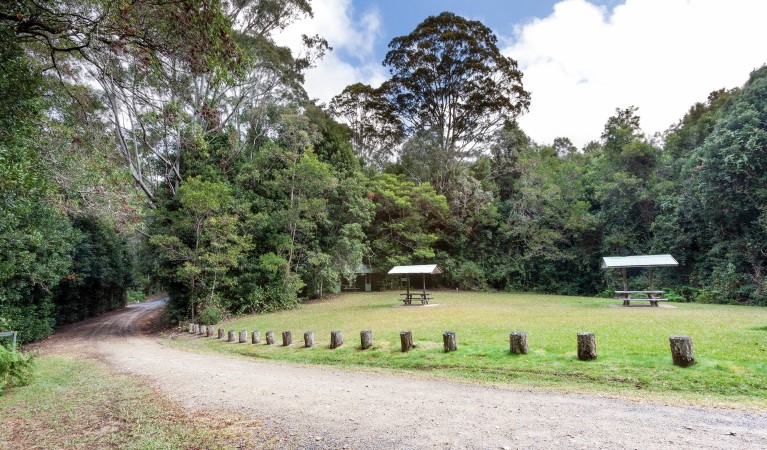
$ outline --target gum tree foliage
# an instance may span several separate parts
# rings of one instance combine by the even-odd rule
[[[354,149],[361,158],[366,166],[381,169],[388,163],[393,161],[396,147],[400,142],[403,136],[402,124],[398,121],[392,106],[387,100],[380,89],[376,89],[360,83],[355,83],[345,88],[342,93],[332,99],[330,106],[330,111],[332,115],[347,124],[351,130]]]
[[[530,96],[522,87],[522,73],[513,59],[502,55],[497,47],[497,39],[491,30],[478,21],[468,20],[454,14],[445,12],[437,16],[431,16],[418,25],[410,34],[392,39],[383,64],[391,71],[391,79],[381,88],[409,137],[426,131],[436,136],[436,144],[445,163],[451,165],[460,163],[477,154],[504,123],[512,121],[528,108]],[[447,192],[446,186],[435,186],[442,192]]]

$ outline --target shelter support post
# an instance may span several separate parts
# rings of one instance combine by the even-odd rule
[[[626,268],[622,268],[622,275],[623,281],[624,291],[627,291],[628,290],[627,281],[627,272]]]

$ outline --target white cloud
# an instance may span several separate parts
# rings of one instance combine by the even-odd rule
[[[301,20],[289,26],[274,38],[278,44],[287,46],[298,52],[301,47],[301,35],[319,35],[327,40],[329,44],[334,50],[327,55],[312,68],[307,71],[305,87],[311,98],[316,98],[323,102],[329,102],[332,97],[340,93],[347,85],[357,82],[367,83],[376,86],[386,79],[386,74],[380,63],[374,60],[374,43],[381,37],[380,26],[380,17],[377,10],[371,9],[356,17],[351,0],[312,0],[314,17]]]
[[[751,71],[767,62],[762,46],[767,40],[767,28],[762,23],[767,11],[767,2],[742,0],[628,0],[611,11],[583,0],[566,0],[556,4],[552,15],[515,27],[511,44],[502,51],[517,60],[524,74],[523,84],[532,95],[530,112],[520,118],[520,125],[535,141],[548,144],[557,136],[568,136],[578,147],[599,137],[605,123],[617,107],[623,108],[633,105],[638,107],[643,130],[649,134],[663,131],[681,118],[693,103],[704,100],[712,90],[742,86]]]

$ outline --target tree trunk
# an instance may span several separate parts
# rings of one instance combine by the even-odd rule
[[[274,338],[274,331],[267,331],[266,334],[266,344],[269,345],[273,345],[275,341]]]
[[[445,353],[457,350],[457,337],[455,332],[449,331],[445,331],[443,334],[443,341],[444,349]]]
[[[510,335],[510,352],[513,354],[528,354],[527,332],[511,332]]]
[[[254,344],[258,344],[260,341],[260,331],[256,330],[257,331],[252,331],[252,343]]]
[[[372,331],[370,330],[364,330],[360,332],[361,344],[361,349],[365,350],[371,348],[373,344]]]
[[[595,336],[593,332],[580,332],[577,334],[578,352],[578,358],[585,361],[597,359],[597,353]]]
[[[283,331],[282,334],[283,346],[287,347],[291,345],[292,343],[292,335],[291,331]]]
[[[340,331],[331,331],[331,338],[330,347],[331,349],[335,349],[343,345],[343,341],[342,332]]]
[[[228,333],[228,342],[236,342],[237,337],[236,336],[236,331],[234,330],[229,330]]]
[[[304,336],[305,348],[312,348],[314,345],[314,332],[312,331],[305,331]]]
[[[410,331],[403,331],[400,333],[402,353],[403,352],[408,352],[413,346],[412,332]]]
[[[245,330],[243,330],[239,332],[239,343],[247,343],[248,339],[248,332]]]
[[[223,340],[225,337],[225,331],[223,328],[219,328],[218,331],[218,338],[219,340]]]
[[[690,336],[670,336],[669,338],[672,356],[673,364],[682,367],[688,367],[695,364],[693,345]]]

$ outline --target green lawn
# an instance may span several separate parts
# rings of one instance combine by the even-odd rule
[[[673,308],[611,307],[617,300],[526,294],[435,292],[435,307],[392,308],[398,303],[396,292],[345,294],[332,299],[304,305],[296,310],[240,318],[217,325],[228,330],[261,330],[262,345],[225,343],[212,338],[198,338],[185,334],[165,340],[175,346],[232,353],[260,358],[308,363],[402,369],[434,375],[508,384],[583,391],[596,391],[624,396],[662,399],[679,398],[698,403],[767,407],[767,308],[672,303]],[[692,336],[697,364],[685,369],[672,366],[668,338],[671,334]],[[593,331],[597,337],[598,360],[590,362],[579,361],[576,356],[576,334],[580,331]],[[530,354],[521,356],[509,354],[508,336],[511,331],[527,331]],[[458,333],[458,352],[444,354],[442,347],[442,333],[449,330]],[[407,353],[400,352],[399,332],[403,330],[411,330],[418,347]],[[374,349],[363,351],[359,349],[359,331],[365,329],[373,330]],[[331,330],[343,330],[345,345],[335,351],[328,348]],[[307,329],[315,332],[316,348],[303,348],[303,333]],[[281,331],[292,330],[294,344],[288,348],[281,347]],[[277,345],[268,346],[263,343],[266,330],[275,330]]]

